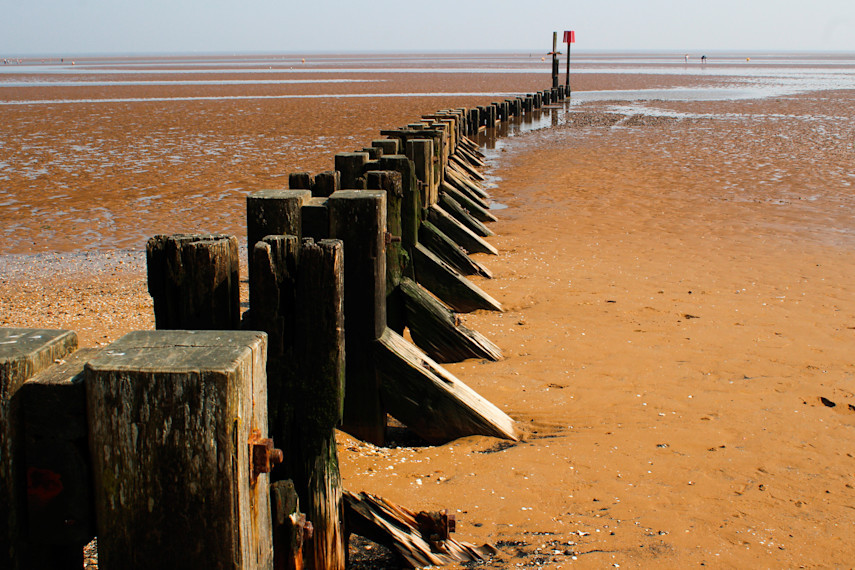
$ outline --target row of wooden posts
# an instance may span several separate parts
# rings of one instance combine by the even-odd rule
[[[514,422],[440,365],[469,358],[500,359],[500,349],[481,334],[462,325],[454,312],[501,309],[500,304],[466,276],[491,276],[489,269],[468,254],[497,252],[484,238],[494,235],[486,224],[495,220],[482,181],[483,156],[470,137],[565,98],[561,87],[476,108],[444,110],[400,129],[386,131],[366,149],[336,155],[334,171],[290,174],[288,189],[258,191],[247,198],[249,309],[241,315],[238,241],[233,235],[156,235],[147,245],[148,282],[158,330],[131,332],[103,349],[78,349],[74,331],[0,328],[0,568],[81,568],[83,547],[97,534],[99,568],[345,568],[348,533],[355,531],[389,542],[412,567],[480,557],[486,552],[451,540],[453,517],[434,513],[407,516],[378,499],[342,493],[334,436],[335,428],[382,446],[389,413],[426,441],[435,444],[473,433],[515,440]]]

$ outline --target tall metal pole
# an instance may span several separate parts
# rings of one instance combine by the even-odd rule
[[[570,85],[570,58],[571,42],[567,41],[567,46],[566,71],[565,91],[568,95],[571,92]]]

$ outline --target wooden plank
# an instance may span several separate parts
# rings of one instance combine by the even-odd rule
[[[517,439],[513,420],[395,332],[387,329],[375,345],[375,352],[382,381],[382,393],[390,414],[402,422],[422,438],[431,443],[438,444],[469,435],[482,435],[513,440]]]
[[[416,283],[408,279],[401,282],[401,287],[407,312],[407,323],[414,343],[438,363],[457,362],[470,358],[479,358],[495,361],[502,359],[501,349],[483,335],[461,324],[458,317]]]
[[[466,161],[462,159],[455,155],[452,155],[451,160],[455,166],[459,167],[460,169],[471,177],[477,180],[482,181],[486,180],[485,176]]]
[[[479,202],[473,200],[467,195],[459,191],[455,186],[444,180],[441,186],[441,192],[447,194],[460,204],[466,211],[470,213],[473,217],[482,222],[494,222],[498,220],[488,209],[483,207]]]
[[[422,245],[463,275],[480,275],[492,279],[492,273],[482,264],[469,257],[465,250],[429,221],[424,221],[421,225],[419,237]]]
[[[457,312],[470,312],[480,309],[502,311],[501,304],[419,243],[414,250],[414,259],[416,271],[416,281]]]
[[[99,569],[208,568],[272,569],[269,474],[253,475],[251,442],[267,434],[266,334],[258,332],[232,331],[136,331],[118,339],[86,364],[85,378],[98,530]]]
[[[427,216],[428,221],[432,223],[450,238],[470,253],[485,253],[493,255],[498,255],[498,250],[456,219],[450,215],[437,205],[433,205],[428,209]]]
[[[219,234],[177,234],[173,235],[159,235],[149,239],[146,246],[148,287],[154,306],[156,328],[163,329],[227,330],[240,328],[240,285],[238,244],[237,237]]]
[[[345,293],[344,305],[346,328],[346,390],[343,429],[358,438],[380,445],[384,442],[386,414],[380,398],[379,381],[371,354],[371,344],[384,332],[386,325],[386,267],[385,244],[386,220],[386,192],[377,190],[342,190],[330,196],[328,203],[330,214],[330,236],[344,241]]]
[[[98,353],[97,349],[84,348],[70,354],[26,381],[19,390],[21,401],[21,424],[24,435],[23,471],[26,477],[27,512],[28,528],[26,566],[33,570],[80,569],[83,565],[83,547],[95,537],[95,515],[92,503],[91,472],[87,436],[87,425],[83,376],[84,363]]]
[[[484,209],[488,209],[489,205],[485,198],[475,191],[452,169],[448,169],[445,174],[444,182],[445,182],[452,186],[459,192],[466,195],[469,199],[477,204]]]
[[[438,205],[446,212],[462,223],[474,233],[481,237],[486,237],[495,236],[494,232],[463,208],[459,203],[443,191],[440,195]]]
[[[23,434],[21,428],[21,408],[19,391],[24,382],[77,349],[78,341],[76,333],[68,330],[29,329],[24,328],[0,328],[0,460],[0,542],[0,567],[18,570],[25,567],[26,507],[25,496],[22,490],[26,488],[22,475],[23,449]]]
[[[446,172],[463,184],[463,189],[466,190],[473,195],[473,197],[480,199],[486,204],[486,200],[489,200],[489,195],[483,187],[472,178],[469,174],[465,172],[455,163],[452,163]]]

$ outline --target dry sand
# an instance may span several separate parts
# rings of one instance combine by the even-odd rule
[[[447,507],[458,512],[458,539],[500,547],[492,567],[851,567],[855,549],[850,539],[855,521],[855,290],[855,225],[852,221],[855,96],[851,91],[732,103],[646,103],[660,113],[618,112],[604,102],[575,106],[565,125],[489,142],[495,198],[508,206],[493,226],[499,257],[479,256],[496,277],[477,283],[503,303],[507,312],[467,314],[463,320],[499,344],[507,357],[499,363],[468,361],[447,368],[516,419],[525,435],[519,445],[475,436],[441,446],[376,448],[340,435],[342,473],[348,489],[371,491],[415,510]],[[218,159],[169,163],[167,156],[143,173],[101,170],[82,177],[85,196],[69,191],[67,201],[106,202],[113,221],[86,237],[91,220],[45,201],[48,230],[28,221],[5,239],[4,269],[0,269],[0,325],[76,328],[85,346],[110,341],[128,330],[153,326],[139,253],[147,234],[202,229],[242,232],[242,198],[247,192],[282,182],[287,171],[330,169],[333,153],[363,147],[383,128],[394,128],[436,108],[489,102],[476,98],[331,101],[319,107],[276,102],[186,104],[185,112],[124,104],[111,109],[109,126],[81,107],[15,108],[3,153],[36,132],[61,146],[63,133],[107,128],[100,137],[120,150],[147,139],[150,153],[164,145],[198,150],[199,135],[223,133],[213,146],[224,150]],[[100,250],[112,243],[135,250],[104,255],[27,257],[41,251],[71,252],[77,239]],[[57,171],[36,187],[47,193],[76,181]],[[145,184],[164,197],[141,207],[131,200]],[[627,84],[670,84],[675,78],[629,78]],[[233,159],[241,140],[247,142],[243,161]],[[593,75],[576,89],[599,88]],[[17,222],[8,210],[0,210],[4,225]],[[168,134],[172,122],[181,124],[181,134]]]

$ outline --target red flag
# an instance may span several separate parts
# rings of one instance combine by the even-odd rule
[[[575,31],[564,31],[564,35],[563,42],[566,43],[575,43]]]

